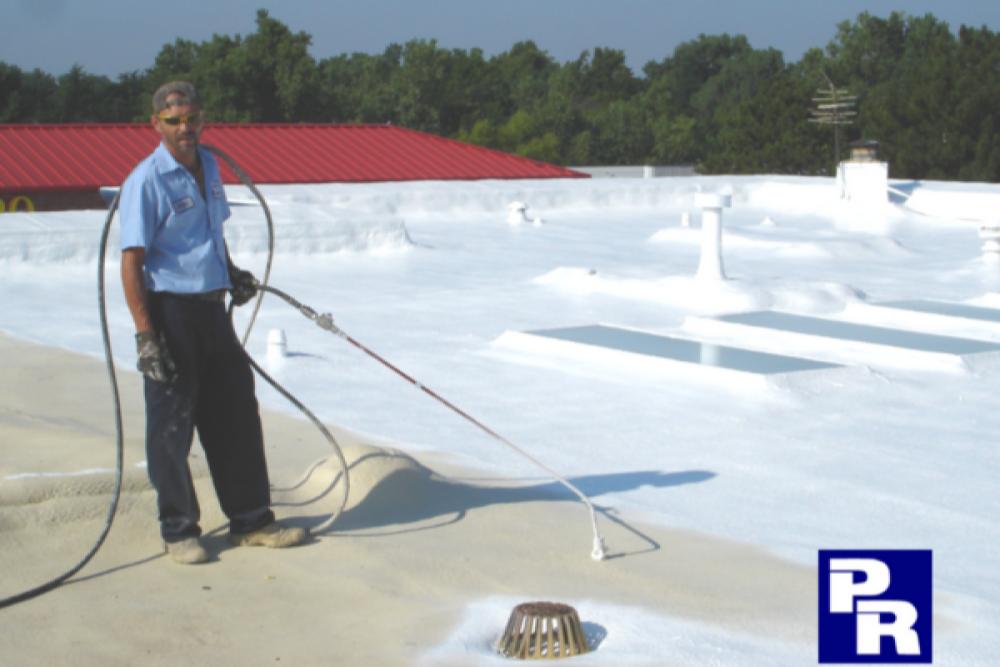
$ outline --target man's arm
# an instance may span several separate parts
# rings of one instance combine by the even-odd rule
[[[145,250],[141,247],[130,247],[122,251],[121,264],[121,276],[126,303],[134,322],[137,333],[152,332],[153,328],[149,312],[144,275],[144,258]]]
[[[163,382],[173,381],[176,375],[176,368],[162,336],[154,331],[149,313],[147,292],[143,272],[145,250],[141,247],[130,247],[122,250],[121,265],[121,276],[126,302],[135,324],[137,352],[138,356],[137,367],[139,371],[152,380]]]

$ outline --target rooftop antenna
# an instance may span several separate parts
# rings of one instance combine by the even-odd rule
[[[823,76],[827,83],[827,87],[818,89],[817,96],[812,99],[816,106],[810,110],[811,117],[808,121],[821,125],[834,126],[834,169],[839,162],[840,158],[840,126],[852,125],[858,112],[854,110],[857,103],[857,96],[850,95],[846,88],[838,88],[826,73],[822,72]]]

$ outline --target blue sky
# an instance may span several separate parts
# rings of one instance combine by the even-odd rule
[[[584,50],[599,46],[625,50],[629,64],[638,74],[646,62],[667,57],[678,44],[703,34],[745,34],[756,48],[774,47],[783,51],[787,60],[797,60],[809,47],[825,45],[835,34],[838,22],[853,19],[864,10],[883,17],[895,9],[918,15],[930,12],[956,29],[961,23],[1000,31],[1000,0],[760,0],[283,0],[169,0],[145,2],[130,0],[0,0],[0,60],[27,69],[39,68],[60,75],[77,62],[90,72],[112,76],[150,66],[162,45],[180,37],[196,41],[208,40],[214,33],[233,35],[253,33],[256,8],[264,8],[295,31],[304,31],[313,36],[312,55],[318,59],[348,52],[380,53],[388,44],[416,38],[435,38],[444,48],[482,48],[487,55],[507,50],[514,42],[531,39],[561,62],[574,59]]]

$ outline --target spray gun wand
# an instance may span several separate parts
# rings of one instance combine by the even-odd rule
[[[331,314],[327,313],[321,314],[282,291],[271,286],[258,283],[257,288],[274,294],[285,301],[321,328],[341,338],[454,412],[468,421],[493,438],[512,449],[547,473],[577,496],[587,507],[590,515],[593,538],[591,557],[595,560],[603,560],[606,556],[605,542],[598,529],[595,509],[588,497],[574,485],[558,473],[518,446],[402,370],[372,350],[349,335],[336,325]]]

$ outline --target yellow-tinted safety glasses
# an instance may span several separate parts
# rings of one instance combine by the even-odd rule
[[[189,125],[196,125],[202,121],[202,116],[201,112],[196,112],[190,114],[174,116],[166,116],[162,115],[158,116],[159,120],[169,125],[174,126],[180,125],[182,123]]]

